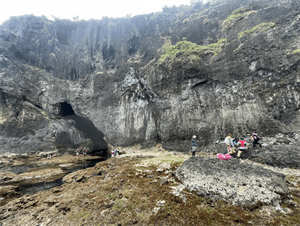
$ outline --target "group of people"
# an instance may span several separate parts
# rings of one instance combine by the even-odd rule
[[[120,155],[119,151],[117,150],[113,150],[111,153],[111,157],[114,157],[118,155],[116,154]]]
[[[228,154],[235,154],[237,151],[236,149],[238,148],[238,150],[237,157],[239,159],[241,154],[246,150],[249,148],[251,141],[253,141],[253,147],[262,146],[259,142],[260,139],[262,138],[255,133],[251,133],[253,134],[251,135],[248,133],[246,137],[236,138],[232,138],[232,134],[228,134],[223,143],[225,143],[227,147],[226,151],[222,154],[230,153]],[[194,134],[191,140],[192,150],[192,157],[195,157],[195,153],[197,148],[196,139],[195,141],[196,137]],[[219,140],[215,143],[219,143],[221,141]]]
[[[89,148],[84,147],[81,151],[79,148],[76,150],[76,155],[79,156],[87,155],[89,151]]]

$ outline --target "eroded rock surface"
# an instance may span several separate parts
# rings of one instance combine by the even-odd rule
[[[250,206],[258,203],[262,203],[277,206],[282,200],[289,192],[285,181],[285,176],[252,164],[246,163],[242,163],[241,161],[234,159],[226,161],[222,160],[209,158],[196,157],[186,160],[176,171],[176,176],[184,185],[189,191],[197,191],[197,195],[216,200],[224,200],[231,204],[236,205]]]
[[[57,144],[43,140],[55,123],[64,137],[63,144],[71,148],[78,147],[83,139],[92,138],[87,134],[80,134],[74,125],[70,127],[58,120],[57,116],[63,115],[63,108],[67,103],[71,106],[77,116],[89,119],[111,144],[126,146],[146,141],[159,141],[169,150],[187,150],[190,146],[190,139],[195,133],[199,138],[199,146],[207,145],[230,132],[239,135],[249,132],[257,132],[263,136],[272,135],[282,132],[296,132],[299,127],[299,100],[300,80],[299,74],[300,48],[298,40],[300,30],[298,26],[300,5],[297,1],[285,0],[258,1],[254,0],[218,0],[195,7],[184,6],[171,8],[166,7],[162,12],[128,18],[111,19],[107,18],[100,21],[75,21],[59,20],[51,21],[44,17],[24,16],[12,18],[1,25],[0,30],[0,128],[0,151],[16,151],[21,147],[27,147],[34,143],[34,147],[54,149]],[[47,114],[50,120],[43,119],[43,114],[37,113],[35,107]],[[168,48],[175,48],[173,52],[167,52]],[[35,106],[28,107],[28,102]],[[281,139],[277,142],[288,142]]]
[[[268,146],[260,148],[253,148],[248,150],[240,156],[242,157],[240,158],[245,158],[249,159],[253,161],[278,167],[283,168],[289,168],[300,169],[300,149],[298,145],[271,145],[273,146]]]

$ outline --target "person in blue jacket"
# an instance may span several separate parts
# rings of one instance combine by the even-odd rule
[[[191,140],[192,150],[192,157],[195,157],[196,147],[197,149],[196,140],[195,142],[196,137],[194,134]]]

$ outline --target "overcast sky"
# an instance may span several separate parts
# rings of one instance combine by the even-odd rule
[[[11,16],[15,16],[29,14],[33,14],[38,16],[43,15],[51,19],[51,14],[61,19],[71,19],[75,16],[77,16],[81,19],[89,20],[90,19],[100,19],[104,16],[113,17],[123,17],[128,14],[132,14],[132,16],[141,14],[162,11],[162,9],[165,5],[170,6],[174,5],[178,6],[183,4],[188,5],[190,4],[190,0],[0,0],[0,24]]]

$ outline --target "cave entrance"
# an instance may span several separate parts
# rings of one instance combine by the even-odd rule
[[[65,102],[60,102],[62,103],[58,103],[54,105],[54,111],[57,117],[58,116],[62,116],[75,115],[75,113],[72,107],[69,103]]]
[[[62,102],[61,105],[61,116],[63,116],[74,115],[75,113],[71,105],[66,102]]]
[[[96,128],[92,121],[87,118],[76,115],[72,107],[69,103],[65,102],[62,102],[55,105],[56,111],[56,115],[62,117],[67,120],[71,119],[75,121],[76,124],[75,127],[84,134],[85,138],[90,138],[93,142],[94,147],[91,151],[91,153],[99,152],[102,153],[107,151],[108,147],[107,143],[104,139],[104,134]]]

